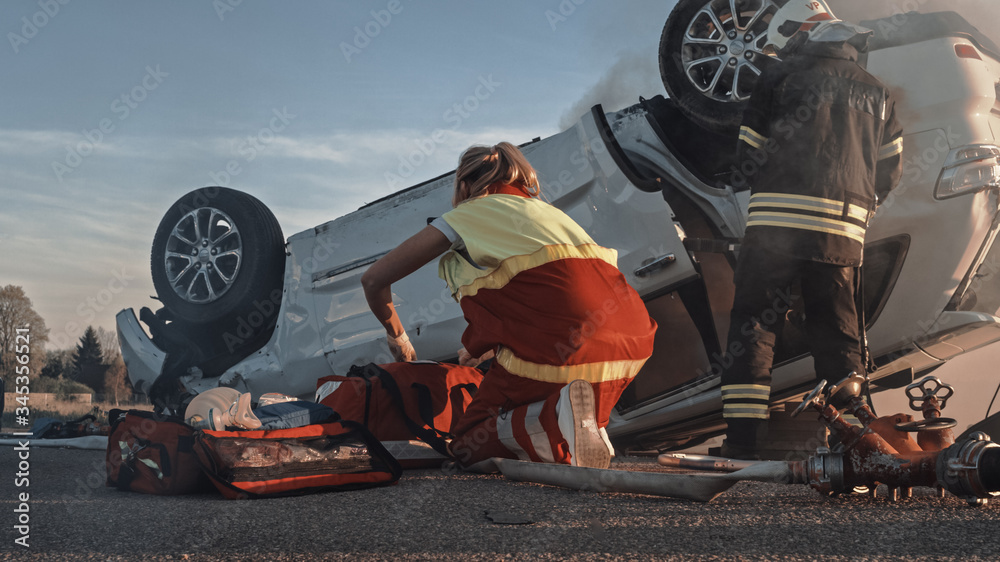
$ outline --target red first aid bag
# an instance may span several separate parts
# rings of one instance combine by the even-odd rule
[[[356,421],[369,428],[378,440],[385,442],[420,440],[433,447],[441,455],[450,456],[446,448],[446,440],[451,438],[450,432],[469,405],[483,379],[483,374],[478,368],[428,361],[417,361],[352,367],[346,376],[332,375],[318,379],[316,400],[338,412],[342,418]]]
[[[289,429],[245,431],[198,430],[195,434],[195,451],[207,475],[219,491],[229,499],[277,497],[328,491],[342,491],[394,484],[399,479],[402,469],[390,453],[361,424],[341,420]]]
[[[125,411],[114,409],[109,411],[110,432],[106,454],[106,485],[118,489],[158,495],[172,495],[192,493],[210,489],[193,450],[194,440],[194,429],[178,417],[137,410]]]

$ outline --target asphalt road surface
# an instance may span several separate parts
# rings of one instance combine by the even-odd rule
[[[939,500],[930,489],[914,489],[914,497],[896,502],[864,495],[824,498],[806,486],[741,482],[708,504],[649,496],[584,492],[508,481],[498,476],[448,474],[440,470],[407,471],[395,487],[264,500],[232,501],[215,494],[164,497],[127,493],[104,487],[103,451],[31,448],[29,486],[17,487],[15,455],[11,447],[0,448],[0,540],[0,560],[287,560],[310,559],[355,560],[638,559],[918,559],[1000,559],[1000,501],[984,507],[972,507],[952,496]],[[19,493],[29,492],[29,548],[15,544]],[[653,458],[617,458],[611,468],[659,470]]]

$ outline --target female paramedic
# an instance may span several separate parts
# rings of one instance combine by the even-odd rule
[[[598,246],[580,226],[558,209],[539,199],[540,189],[535,171],[517,147],[505,141],[492,147],[472,146],[461,156],[456,173],[452,209],[373,264],[361,279],[369,306],[387,331],[390,348],[398,362],[417,359],[392,302],[390,286],[440,255],[439,272],[463,310],[468,326],[462,337],[462,363],[495,356],[478,393],[452,431],[451,453],[465,469],[490,470],[492,457],[606,468],[614,452],[604,428],[620,395],[652,353],[655,324],[637,293],[628,285],[617,267],[617,251]]]

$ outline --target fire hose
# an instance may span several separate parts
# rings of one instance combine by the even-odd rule
[[[588,468],[500,459],[494,460],[506,478],[583,490],[648,494],[709,502],[740,480],[807,485],[824,495],[850,493],[860,486],[875,491],[880,484],[887,486],[893,499],[910,495],[912,487],[936,487],[941,497],[946,491],[973,504],[982,505],[991,497],[1000,495],[1000,445],[993,443],[985,433],[977,432],[956,443],[950,430],[955,421],[940,417],[940,411],[954,390],[934,377],[927,377],[907,387],[911,407],[924,413],[924,420],[912,421],[907,414],[877,418],[861,397],[864,377],[853,374],[827,391],[825,380],[809,393],[793,415],[797,415],[809,408],[815,409],[830,429],[834,447],[820,447],[813,456],[801,461],[765,461],[747,462],[699,456],[660,455],[660,463],[672,466],[733,472],[676,474]],[[842,418],[840,409],[852,412],[862,425],[857,427]],[[919,434],[916,441],[910,435],[911,431]]]

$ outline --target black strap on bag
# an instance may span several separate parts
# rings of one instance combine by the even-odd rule
[[[116,486],[119,490],[125,491],[129,491],[131,483],[138,474],[137,469],[137,463],[140,463],[139,458],[136,454],[142,449],[151,448],[157,449],[160,453],[159,458],[160,459],[159,468],[163,478],[168,478],[172,476],[172,471],[169,453],[165,445],[161,443],[153,443],[147,439],[136,438],[136,442],[140,447],[134,450],[130,450],[127,457],[123,459],[121,467],[119,470]],[[189,449],[192,447],[193,441],[188,444]]]
[[[433,416],[428,416],[431,422],[424,425],[418,424],[407,415],[401,392],[395,380],[389,372],[381,370],[379,377],[383,386],[392,398],[408,429],[418,438],[429,445],[437,452],[447,457],[452,457],[445,440],[447,435],[433,428]],[[422,396],[418,396],[418,410],[422,412],[431,412],[430,396],[429,392]]]
[[[451,454],[448,450],[445,438],[450,436],[433,428],[432,403],[429,391],[426,386],[423,387],[426,392],[418,392],[418,408],[425,423],[428,427],[418,424],[407,415],[404,403],[400,389],[392,374],[373,363],[371,363],[359,369],[352,369],[352,373],[356,370],[365,374],[356,376],[377,377],[386,391],[391,397],[401,415],[408,430],[421,440],[429,445],[437,452],[451,459]]]
[[[369,427],[371,398],[372,392],[372,379],[377,378],[378,374],[369,370],[367,366],[363,367],[356,366],[352,366],[346,376],[359,378],[363,380],[365,387],[363,425]]]
[[[453,434],[440,430],[435,427],[432,396],[430,390],[426,385],[419,383],[412,383],[411,387],[417,396],[418,409],[421,421],[443,439],[454,439]],[[472,382],[453,386],[449,391],[449,400],[452,410],[452,427],[456,426],[458,418],[462,415],[463,391],[468,393],[470,397],[475,395],[478,390],[478,386]]]
[[[420,418],[424,425],[428,427],[438,435],[443,438],[450,438],[448,434],[437,429],[434,424],[433,407],[433,402],[430,390],[426,385],[416,382],[411,384],[411,388],[417,397],[417,405]]]
[[[464,412],[461,407],[464,401],[462,394],[463,391],[467,392],[470,397],[474,397],[478,391],[478,386],[474,383],[464,383],[466,384],[457,385],[451,388],[449,398],[451,402],[452,410],[452,420],[451,427],[455,427]]]

